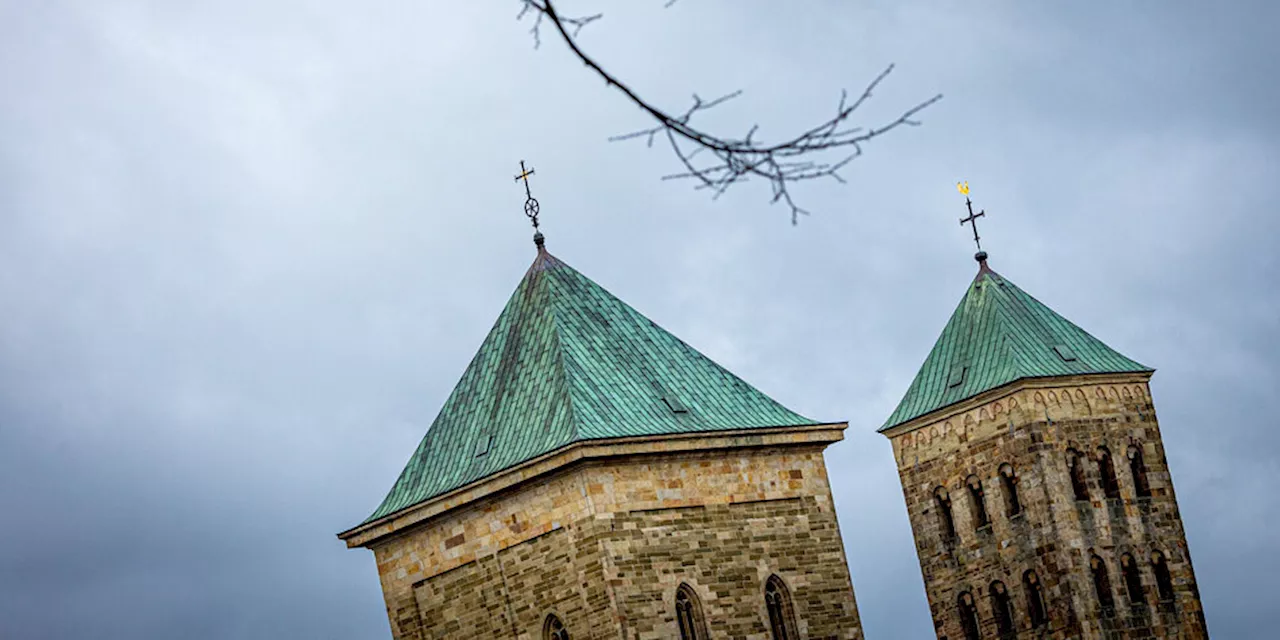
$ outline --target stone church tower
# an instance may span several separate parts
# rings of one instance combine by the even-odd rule
[[[892,442],[938,639],[956,640],[987,638],[1208,638],[1201,605],[1148,382],[1153,370],[1121,355],[1042,304],[988,267],[986,252],[978,252],[979,271],[902,400],[881,430]]]
[[[538,255],[384,501],[366,521],[338,536],[350,546],[373,550],[394,638],[509,638],[519,640],[717,638],[776,639],[863,638],[823,458],[824,448],[842,439],[846,423],[819,423],[788,410],[685,344],[546,251],[538,234]],[[1171,547],[1171,566],[1182,575],[1182,555]]]

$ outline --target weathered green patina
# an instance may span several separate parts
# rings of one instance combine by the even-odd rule
[[[879,431],[883,431],[1017,380],[1040,377],[1154,371],[1120,354],[1050,309],[990,269],[983,258],[977,275],[938,339],[901,402]]]
[[[376,520],[575,442],[623,437],[815,424],[812,420],[790,411],[710,360],[542,249],[384,501],[365,522]]]

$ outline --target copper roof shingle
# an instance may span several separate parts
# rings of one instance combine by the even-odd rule
[[[1120,354],[1050,309],[990,269],[980,253],[980,269],[898,406],[878,431],[883,431],[1009,383],[1025,378],[1131,372],[1149,372],[1153,370]]]
[[[808,425],[816,422],[790,411],[689,346],[542,249],[383,502],[365,522],[370,522],[578,441],[624,437],[765,427]]]

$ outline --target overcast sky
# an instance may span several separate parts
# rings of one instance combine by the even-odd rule
[[[761,184],[746,184],[714,202],[687,184],[657,179],[679,168],[668,150],[605,140],[649,123],[548,36],[536,52],[515,0],[476,2],[285,0],[0,0],[0,636],[8,638],[384,638],[390,634],[371,552],[347,549],[333,535],[363,520],[384,496],[535,254],[514,175],[522,158],[532,165],[550,251],[783,404],[816,419],[849,421],[845,439],[826,453],[861,615],[869,640],[931,638],[931,622],[889,442],[873,432],[898,402],[976,269],[955,181],[969,180],[993,268],[1122,353],[1157,369],[1152,387],[1209,624],[1215,639],[1273,638],[1280,557],[1270,537],[1279,529],[1280,295],[1278,8],[1277,2],[827,2],[633,1],[581,32],[581,45],[660,106],[681,111],[692,94],[746,93],[705,119],[707,128],[737,135],[754,121],[771,140],[829,117],[842,87],[857,91],[889,62],[899,65],[858,120],[873,125],[940,91],[946,98],[922,114],[923,125],[878,139],[845,173],[849,185],[814,183],[794,191],[811,215],[795,227]],[[604,4],[580,1],[565,12],[594,11]]]

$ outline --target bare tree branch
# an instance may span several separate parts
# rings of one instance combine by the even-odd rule
[[[742,138],[719,137],[689,124],[696,115],[741,95],[741,90],[707,101],[694,93],[692,105],[680,115],[674,116],[652,105],[599,65],[578,46],[576,38],[582,27],[601,18],[602,14],[573,18],[560,15],[551,0],[521,0],[522,6],[518,19],[532,12],[537,16],[531,30],[537,47],[541,43],[540,30],[544,16],[573,53],[590,69],[653,118],[656,124],[652,127],[612,137],[611,142],[643,138],[650,148],[658,134],[663,134],[685,171],[663,176],[664,180],[693,179],[699,189],[710,189],[716,199],[730,187],[754,177],[767,181],[771,185],[772,203],[783,202],[790,208],[793,225],[808,212],[797,205],[789,189],[789,183],[828,177],[844,183],[839,171],[863,153],[863,144],[900,126],[917,126],[916,114],[942,98],[941,93],[915,105],[890,122],[869,129],[849,126],[849,118],[871,97],[873,92],[895,67],[890,65],[865,87],[857,99],[849,104],[847,91],[842,91],[835,113],[831,118],[784,141],[769,145],[754,140],[759,125],[753,125]],[[696,165],[693,159],[705,150],[711,153]],[[671,6],[677,0],[668,0],[666,6]]]

